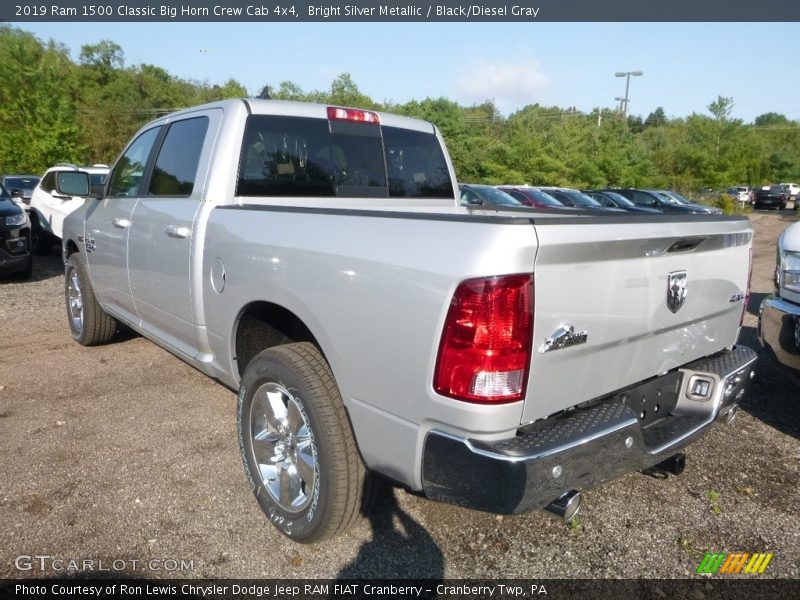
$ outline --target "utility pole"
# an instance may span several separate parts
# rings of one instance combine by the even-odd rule
[[[620,101],[620,111],[623,116],[627,116],[629,100],[629,94],[630,76],[642,76],[644,71],[631,71],[629,72],[616,72],[615,77],[626,77],[626,85],[624,98],[617,97],[615,100]]]

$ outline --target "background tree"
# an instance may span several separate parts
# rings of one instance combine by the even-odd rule
[[[686,192],[743,184],[760,185],[766,183],[800,180],[800,123],[775,112],[763,113],[749,125],[733,117],[734,98],[720,96],[708,105],[708,113],[671,118],[659,106],[643,120],[638,116],[622,117],[614,107],[599,107],[585,114],[572,107],[529,105],[507,116],[501,113],[491,99],[468,107],[446,98],[416,99],[400,104],[388,100],[376,101],[362,91],[349,73],[341,73],[323,90],[305,91],[292,81],[264,85],[252,94],[269,89],[272,98],[351,106],[390,111],[434,122],[445,139],[459,181],[482,183],[520,183],[596,187],[608,185],[674,188]],[[29,33],[0,24],[0,171],[40,173],[59,160],[80,163],[112,162],[135,131],[145,123],[162,114],[201,103],[248,96],[248,90],[233,78],[221,83],[181,79],[158,65],[127,65],[123,48],[109,39],[81,47],[78,60],[72,61],[66,48],[53,41],[45,43]]]
[[[3,26],[0,30],[0,172],[42,172],[43,166],[70,159],[85,153],[76,119],[74,64],[70,60],[66,49],[52,41],[45,45],[29,33]]]

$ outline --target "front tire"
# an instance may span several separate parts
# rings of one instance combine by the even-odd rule
[[[105,312],[96,300],[88,275],[84,257],[78,253],[74,253],[68,257],[65,266],[65,299],[69,326],[74,339],[79,343],[85,346],[101,345],[111,341],[117,329],[117,321]]]
[[[357,449],[352,430],[331,370],[318,349],[312,343],[302,342],[273,347],[256,354],[244,372],[239,392],[237,417],[240,449],[246,473],[259,505],[275,527],[289,538],[302,543],[318,542],[342,533],[356,522],[371,490],[370,481]]]
[[[42,228],[38,221],[38,217],[31,216],[31,246],[34,253],[39,256],[45,256],[50,254],[53,244],[53,240],[49,233]]]

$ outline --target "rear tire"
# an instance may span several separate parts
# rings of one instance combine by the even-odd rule
[[[361,460],[340,394],[329,366],[317,348],[312,343],[302,342],[273,347],[256,354],[245,370],[239,391],[237,417],[241,456],[250,485],[262,510],[279,531],[293,540],[305,543],[318,542],[344,532],[356,522],[372,491],[372,482]]]
[[[85,346],[101,345],[111,341],[117,329],[117,321],[105,312],[96,300],[87,272],[85,261],[82,255],[76,252],[69,256],[65,265],[65,297],[68,320],[73,338],[79,343]]]

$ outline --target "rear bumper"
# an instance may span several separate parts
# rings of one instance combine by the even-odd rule
[[[764,347],[772,352],[778,361],[797,377],[800,377],[800,305],[795,304],[778,297],[770,296],[763,301],[759,310],[758,333],[759,340]]]
[[[423,459],[423,490],[428,497],[475,509],[504,514],[513,514],[546,506],[569,491],[595,487],[625,473],[649,468],[667,459],[699,437],[716,421],[731,415],[750,382],[756,357],[754,350],[741,346],[689,364],[675,371],[621,391],[586,408],[579,408],[521,429],[516,437],[493,443],[461,437],[435,429],[426,436]],[[710,382],[708,396],[702,400],[692,399],[689,386],[699,379]],[[664,417],[653,418],[659,410]]]

